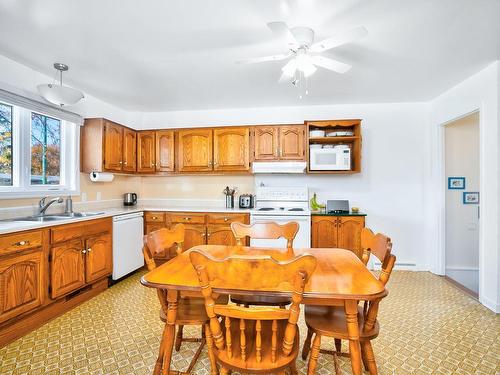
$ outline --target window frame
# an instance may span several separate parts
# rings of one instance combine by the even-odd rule
[[[32,110],[11,104],[5,101],[0,101],[3,103],[13,107],[12,142],[12,158],[13,162],[12,173],[12,178],[13,182],[11,186],[0,186],[0,199],[32,198],[33,197],[67,195],[76,195],[80,194],[79,183],[80,168],[79,163],[80,135],[79,126],[75,124],[45,113],[41,111]],[[31,112],[57,119],[61,122],[61,140],[60,181],[60,185],[31,185]]]

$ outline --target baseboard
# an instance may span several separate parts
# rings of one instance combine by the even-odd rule
[[[421,271],[423,270],[414,263],[400,263],[396,262],[394,266],[393,270],[412,271]],[[372,268],[376,270],[380,270],[381,266],[381,262],[374,262]]]
[[[500,304],[497,304],[496,302],[489,299],[483,296],[482,295],[479,299],[480,303],[492,311],[498,314],[499,312],[500,314]]]

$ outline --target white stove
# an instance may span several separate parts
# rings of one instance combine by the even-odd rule
[[[293,221],[299,223],[299,230],[294,241],[294,248],[305,248],[310,247],[310,217],[308,187],[269,187],[257,187],[256,192],[255,209],[251,210],[250,217],[251,223],[258,222],[267,222],[271,221],[283,224]],[[286,247],[286,240],[282,239],[274,240],[258,240],[252,239],[250,243],[253,246],[284,248]]]

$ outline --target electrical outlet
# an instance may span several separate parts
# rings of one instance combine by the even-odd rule
[[[99,201],[101,200],[101,192],[96,192],[96,200]]]
[[[81,194],[81,200],[82,202],[86,202],[87,200],[87,193],[83,192]]]

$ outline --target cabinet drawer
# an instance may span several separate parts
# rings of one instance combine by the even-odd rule
[[[105,218],[107,219],[91,220],[77,223],[73,224],[68,224],[55,227],[50,229],[51,235],[51,242],[52,244],[66,241],[79,238],[84,236],[106,232],[112,230],[112,218]]]
[[[218,214],[214,213],[212,214],[208,214],[207,216],[207,220],[208,224],[228,224],[228,225],[233,222],[237,222],[246,223],[247,221],[247,215],[245,214],[226,214],[222,213]]]
[[[164,222],[165,220],[165,213],[163,212],[146,212],[145,215],[145,221],[148,222]]]
[[[32,232],[28,232],[16,233],[3,236],[0,237],[0,255],[2,255],[42,246],[42,231],[34,231]]]
[[[204,224],[205,222],[205,214],[201,213],[202,214],[194,213],[184,213],[180,212],[178,213],[174,213],[170,214],[170,219],[171,223],[175,223],[196,224]]]

